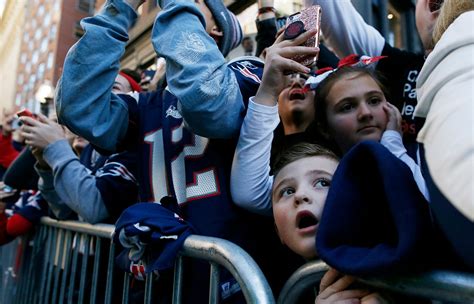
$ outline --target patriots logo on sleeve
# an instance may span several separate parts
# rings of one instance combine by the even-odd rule
[[[96,176],[96,177],[111,176],[116,176],[121,177],[126,180],[136,183],[136,180],[134,176],[123,164],[116,162],[108,162],[101,168],[97,171]]]
[[[263,61],[256,57],[255,58],[243,60],[235,60],[230,62],[229,65],[236,73],[254,81],[256,83],[261,84],[261,75],[263,68]]]

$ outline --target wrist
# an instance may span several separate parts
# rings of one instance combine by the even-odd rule
[[[259,1],[258,2],[258,7],[259,9],[263,7],[273,7],[274,5],[274,1],[272,0],[261,0]]]
[[[275,90],[267,90],[264,86],[260,86],[253,100],[256,103],[269,106],[273,106],[277,104],[278,96],[275,96],[274,91]]]

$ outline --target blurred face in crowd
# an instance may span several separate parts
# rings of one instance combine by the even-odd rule
[[[344,75],[334,83],[330,90],[326,100],[327,133],[334,139],[336,143],[343,152],[347,151],[356,144],[364,140],[371,140],[380,141],[383,133],[385,131],[388,120],[384,107],[387,103],[385,96],[377,82],[370,75],[358,73],[350,73]]]
[[[119,74],[118,74],[115,79],[112,89],[112,92],[115,94],[124,94],[128,93],[132,91],[131,85],[130,84],[126,78]]]
[[[217,44],[220,40],[223,35],[223,32],[219,29],[211,12],[205,3],[204,0],[195,0],[196,5],[197,5],[204,17],[206,22],[206,32],[214,39]]]
[[[286,81],[285,88],[281,92],[278,99],[278,110],[283,123],[286,121],[292,121],[296,120],[308,122],[309,123],[314,120],[314,115],[315,111],[314,104],[314,91],[303,92],[303,88],[308,76],[300,73],[296,73],[286,76]]]
[[[253,48],[254,48],[252,39],[250,38],[244,38],[242,42],[242,46],[245,51],[248,52],[253,52]]]
[[[75,135],[73,139],[72,146],[72,147],[77,154],[79,155],[88,144],[89,142],[83,138]]]
[[[283,167],[275,176],[274,185],[272,193],[273,211],[276,227],[281,241],[293,251],[306,259],[313,259],[317,256],[315,244],[315,237],[332,178],[338,164],[336,160],[323,156],[311,156],[294,161]]]
[[[70,145],[72,145],[74,138],[76,135],[71,132],[66,126],[62,125],[60,125],[64,132],[64,134]],[[53,111],[48,116],[49,119],[59,124],[58,121],[57,113]]]
[[[424,47],[427,52],[431,51],[434,46],[432,36],[434,26],[437,18],[439,14],[439,9],[441,4],[444,0],[417,0],[416,5],[415,18],[416,16],[416,26],[421,40]]]

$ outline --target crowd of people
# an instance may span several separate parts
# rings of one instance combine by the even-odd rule
[[[407,303],[416,300],[363,287],[356,282],[355,276],[383,275],[443,267],[467,271],[474,271],[474,140],[473,136],[474,38],[474,5],[471,0],[417,0],[416,23],[425,53],[415,54],[392,47],[377,30],[366,23],[349,0],[305,0],[305,6],[320,5],[323,12],[321,31],[325,41],[314,47],[303,46],[319,29],[303,30],[293,36],[279,24],[272,0],[258,0],[256,54],[251,39],[244,39],[245,56],[226,61],[227,54],[242,43],[242,31],[235,15],[219,0],[158,0],[161,9],[153,26],[151,41],[158,57],[155,76],[120,69],[120,61],[142,0],[109,0],[95,16],[81,20],[85,34],[69,51],[56,90],[54,115],[18,116],[4,109],[0,141],[0,175],[3,181],[0,208],[0,245],[32,230],[42,216],[88,222],[117,224],[114,239],[123,248],[119,261],[143,265],[143,275],[159,270],[160,297],[165,303],[171,299],[171,277],[166,274],[186,236],[190,233],[227,239],[243,248],[260,265],[276,297],[287,278],[304,262],[320,258],[331,267],[322,280],[305,298],[311,303]],[[207,302],[209,268],[203,263],[190,261],[183,296],[186,303]],[[220,275],[222,303],[240,303],[244,299],[237,282],[224,270]],[[306,66],[295,60],[295,56],[318,56],[317,66]]]

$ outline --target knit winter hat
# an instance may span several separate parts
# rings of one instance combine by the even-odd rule
[[[122,269],[126,271],[132,271],[129,267],[134,265],[129,263],[124,265],[124,261],[134,262],[145,259],[148,263],[143,270],[147,273],[154,271],[160,272],[169,269],[173,267],[176,255],[181,248],[185,240],[194,230],[191,225],[183,220],[175,213],[164,206],[167,202],[162,199],[161,204],[155,203],[136,203],[124,210],[117,221],[115,225],[114,241],[121,244],[125,248],[116,259]]]
[[[365,141],[353,147],[341,160],[332,180],[318,230],[316,245],[319,256],[328,264],[344,273],[358,276],[373,275],[381,275],[409,270],[422,266],[426,266],[434,251],[431,246],[434,233],[428,203],[419,191],[409,167],[379,143],[374,141]]]
[[[211,12],[212,13],[217,25],[223,33],[223,36],[219,42],[218,46],[224,57],[228,55],[230,51],[239,46],[242,40],[243,36],[241,27],[239,22],[236,17],[232,12],[228,10],[221,0],[204,0],[204,1]]]

